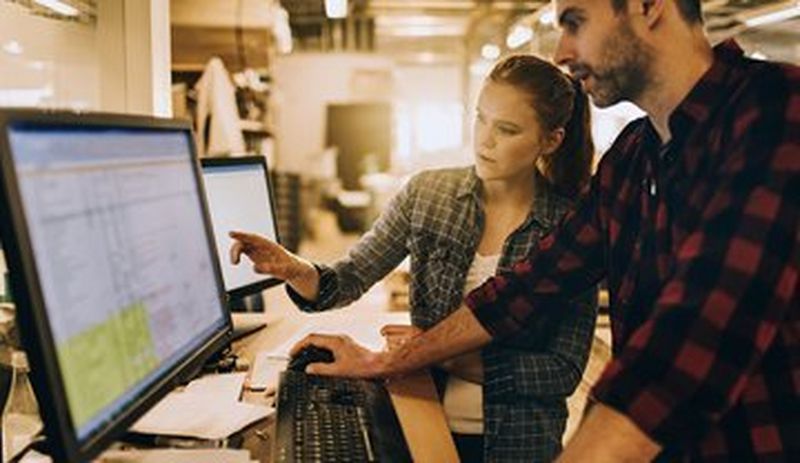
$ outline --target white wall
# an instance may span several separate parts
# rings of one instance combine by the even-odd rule
[[[328,103],[370,99],[375,96],[359,94],[361,86],[355,84],[358,74],[384,75],[391,72],[392,64],[390,60],[375,55],[352,54],[295,53],[277,58],[274,68],[274,80],[276,84],[277,114],[275,120],[277,151],[277,167],[285,171],[299,173],[309,173],[310,163],[317,162],[324,147],[326,107]]]
[[[170,80],[170,40],[168,0],[97,0],[97,24],[79,24],[34,16],[18,5],[0,2],[0,106],[22,106],[67,108],[150,114],[166,116],[171,115]]]
[[[68,107],[86,109],[100,109],[99,74],[99,59],[94,26],[61,22],[30,15],[26,10],[18,5],[0,2],[0,69],[0,106],[31,106]]]
[[[472,114],[472,102],[463,102],[464,96],[463,70],[458,64],[407,64],[395,68],[395,94],[397,131],[396,136],[397,145],[393,161],[396,169],[404,173],[445,166],[471,164],[469,124],[465,127],[464,120]],[[404,130],[403,125],[410,126]]]
[[[277,0],[171,0],[170,5],[173,24],[202,27],[233,27],[239,24],[244,28],[257,28],[272,27],[274,19],[272,16]],[[241,6],[241,14],[239,14],[239,6]]]
[[[324,148],[326,105],[331,102],[370,101],[388,101],[395,106],[395,146],[393,151],[392,170],[401,173],[442,165],[463,164],[471,159],[464,155],[462,122],[463,118],[462,74],[456,65],[396,65],[390,57],[372,54],[324,53],[295,53],[277,58],[274,68],[275,95],[278,108],[275,123],[277,150],[277,167],[290,172],[307,173],[320,161],[319,155]],[[420,150],[427,146],[436,146],[438,141],[429,139],[438,132],[442,138],[440,142],[449,147],[435,152]],[[444,124],[420,130],[421,122]]]

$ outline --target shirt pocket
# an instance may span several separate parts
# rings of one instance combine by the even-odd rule
[[[464,273],[464,257],[453,243],[429,235],[412,240],[410,247],[411,253],[411,265],[412,281],[411,294],[413,306],[417,308],[416,313],[424,309],[424,313],[412,314],[422,327],[426,328],[434,324],[449,314],[450,310],[457,306],[462,297]]]

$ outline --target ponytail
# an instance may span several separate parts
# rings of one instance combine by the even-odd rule
[[[591,175],[591,168],[594,158],[594,145],[591,133],[591,112],[588,97],[579,81],[570,78],[573,87],[572,109],[569,119],[564,127],[565,133],[564,139],[559,147],[548,158],[548,172],[543,173],[563,194],[572,197],[577,195],[588,186]]]

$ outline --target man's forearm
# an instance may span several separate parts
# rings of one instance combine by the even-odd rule
[[[391,376],[400,375],[432,365],[461,354],[475,350],[489,343],[492,337],[480,324],[469,308],[463,305],[459,309],[430,329],[412,338],[397,349],[384,354],[381,369],[381,376]]]
[[[312,302],[317,300],[319,293],[319,286],[320,278],[319,273],[313,264],[305,260],[298,259],[295,272],[286,282],[301,296],[305,299]]]
[[[636,426],[628,417],[605,405],[598,403],[592,409],[557,461],[559,463],[583,462],[588,461],[599,463],[651,462],[660,452],[660,446]]]

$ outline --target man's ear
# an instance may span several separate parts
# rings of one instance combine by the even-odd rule
[[[640,10],[649,28],[654,27],[656,23],[660,20],[664,13],[666,0],[640,0]]]

